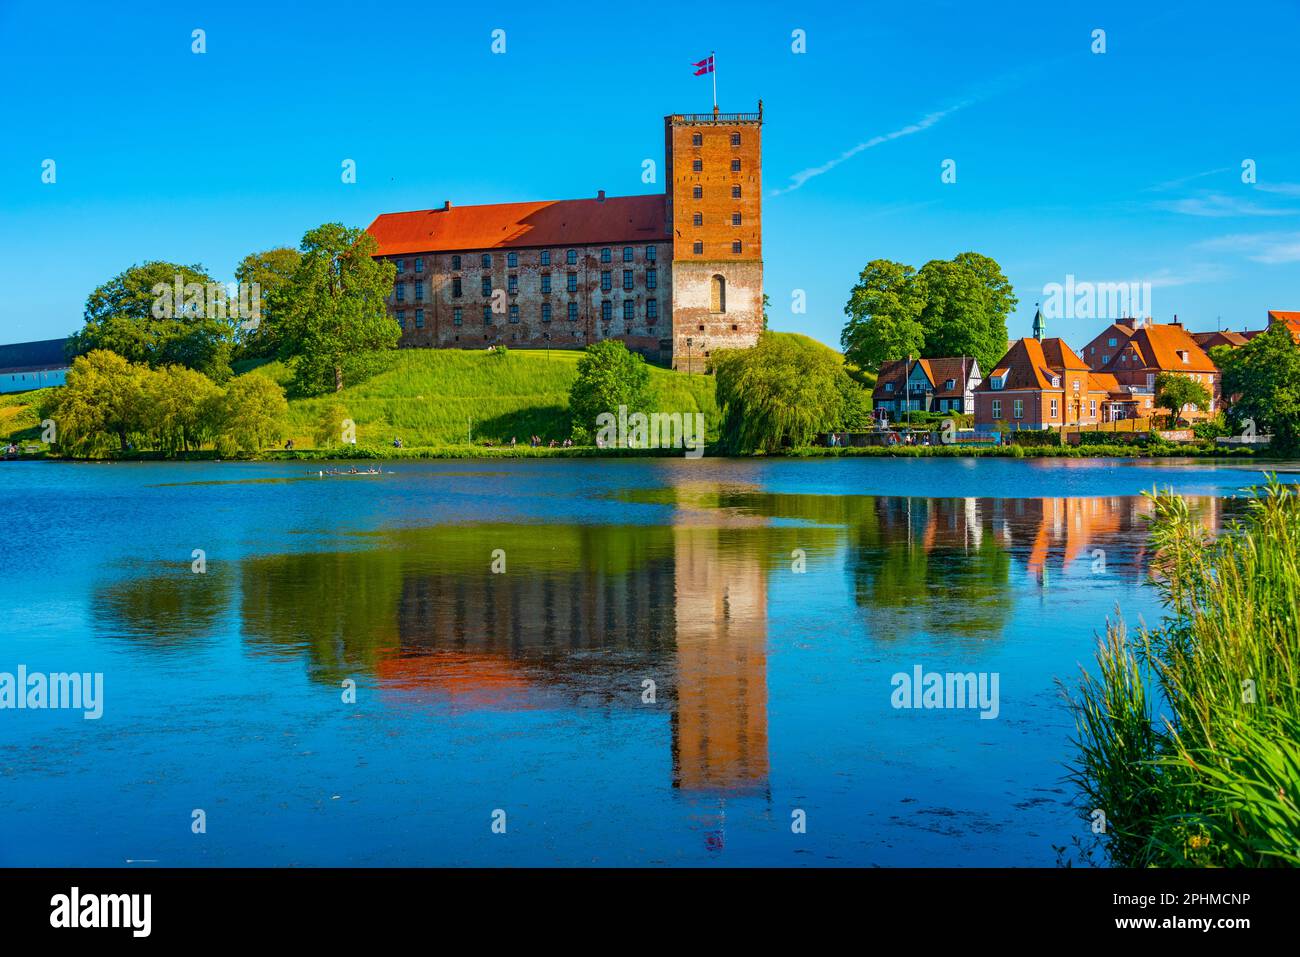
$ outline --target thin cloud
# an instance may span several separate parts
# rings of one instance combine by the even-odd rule
[[[784,188],[774,190],[768,195],[777,196],[797,190],[810,180],[827,172],[862,152],[895,140],[919,133],[937,124],[947,117],[977,101],[968,100],[945,109],[928,114],[916,122],[888,133],[875,136],[855,146],[833,159],[819,166],[808,168],[798,172],[791,176],[789,185]]]
[[[1221,167],[1156,184],[1148,188],[1148,191],[1162,192],[1178,188],[1195,181],[1207,177],[1224,173],[1230,171],[1232,167]]]
[[[1261,233],[1228,235],[1201,243],[1201,248],[1217,251],[1237,253],[1252,261],[1270,265],[1300,262],[1300,232],[1269,232]]]
[[[1263,192],[1271,193],[1291,197],[1300,197],[1300,183],[1258,183],[1255,188]]]
[[[1253,201],[1216,193],[1209,193],[1198,196],[1185,198],[1156,204],[1158,208],[1184,215],[1213,218],[1290,216],[1298,214],[1296,210],[1261,205]]]

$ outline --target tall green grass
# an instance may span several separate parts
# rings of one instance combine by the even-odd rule
[[[1216,540],[1190,514],[1186,500],[1169,492],[1153,494],[1153,575],[1168,613],[1160,625],[1130,634],[1122,623],[1110,625],[1097,654],[1097,675],[1085,674],[1072,701],[1077,727],[1077,758],[1070,774],[1088,802],[1084,812],[1103,811],[1107,825],[1101,840],[1110,862],[1123,866],[1298,866],[1300,857],[1300,489],[1273,481],[1255,494],[1245,520],[1229,525]]]
[[[411,349],[392,353],[383,372],[338,394],[290,400],[289,432],[298,447],[313,445],[312,434],[324,410],[338,404],[356,424],[358,445],[389,446],[396,436],[407,446],[441,446],[507,442],[513,435],[522,444],[533,434],[561,441],[570,434],[567,406],[569,389],[576,378],[579,352],[569,350],[535,351],[515,350],[500,354],[483,351]],[[707,434],[716,435],[717,413],[712,377],[682,373],[651,366],[652,409],[665,412],[704,412]],[[271,362],[252,368],[246,374],[267,375],[286,385],[291,375],[283,363]]]

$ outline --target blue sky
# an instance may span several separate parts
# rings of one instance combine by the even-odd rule
[[[1112,3],[706,4],[504,3],[482,10],[425,3],[50,4],[0,1],[0,342],[55,337],[78,329],[87,293],[123,268],[153,258],[201,264],[225,280],[246,252],[299,241],[306,228],[332,219],[364,227],[380,212],[461,204],[650,192],[641,179],[643,158],[662,163],[663,114],[711,108],[709,79],[692,77],[689,63],[716,49],[720,108],[746,111],[764,99],[764,241],[772,326],[837,344],[849,291],[864,263],[881,257],[915,264],[973,249],[999,260],[1021,299],[1009,331],[1024,335],[1047,283],[1149,281],[1154,318],[1178,316],[1193,328],[1259,328],[1268,309],[1300,309],[1300,105],[1295,69],[1300,13],[1297,2],[1144,4]],[[1096,321],[1065,318],[1048,327],[1079,347],[1098,330]],[[207,53],[191,53],[191,30],[206,30]],[[357,183],[340,182],[343,159],[357,161]],[[57,183],[41,183],[41,163],[56,160]],[[506,53],[491,53],[491,32],[506,30]],[[807,313],[791,312],[793,290],[806,291]],[[941,163],[955,160],[957,182],[941,183]],[[1105,29],[1106,53],[1091,53],[1095,29]],[[1257,183],[1243,183],[1241,163],[1256,163]],[[806,53],[790,49],[796,28],[806,33]]]

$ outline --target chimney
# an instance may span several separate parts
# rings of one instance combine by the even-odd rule
[[[1122,327],[1130,329],[1135,329],[1138,321],[1132,317],[1126,317],[1118,320],[1116,324]]]
[[[604,189],[598,191],[597,198],[597,202],[605,202],[606,194]]]
[[[444,200],[443,211],[449,211],[452,207],[452,201],[448,199],[449,200]]]
[[[1177,327],[1182,328],[1182,323],[1178,319],[1177,315],[1175,314],[1171,323],[1170,324]]]

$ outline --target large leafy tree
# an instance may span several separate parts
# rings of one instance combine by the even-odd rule
[[[395,265],[374,259],[375,239],[364,230],[330,222],[306,232],[300,245],[302,257],[291,281],[277,298],[277,322],[281,330],[280,355],[294,365],[294,388],[305,394],[342,390],[346,383],[358,380],[376,368],[376,352],[394,348],[401,334],[400,326],[388,315],[384,301],[393,288]]]
[[[925,331],[924,357],[974,356],[984,370],[992,369],[1007,349],[1006,317],[1018,302],[1008,281],[995,261],[978,253],[961,253],[951,261],[933,260],[922,267],[916,277],[926,303],[921,318]]]
[[[142,384],[148,430],[157,446],[169,452],[197,448],[214,437],[220,414],[221,389],[202,373],[180,366],[169,366],[147,373]]]
[[[1162,372],[1157,375],[1155,382],[1155,402],[1158,407],[1169,409],[1173,415],[1173,424],[1176,428],[1181,420],[1182,411],[1189,405],[1201,411],[1208,410],[1212,396],[1205,386],[1186,375],[1174,372]]]
[[[912,355],[920,356],[925,346],[925,330],[920,321],[925,304],[916,280],[916,270],[911,266],[886,260],[872,260],[861,272],[844,310],[848,319],[840,338],[846,358],[860,366],[875,371],[886,362]]]
[[[1300,454],[1300,351],[1285,324],[1276,323],[1241,347],[1234,349],[1223,347],[1211,351],[1220,368],[1222,393],[1231,403],[1231,417],[1236,427],[1241,428],[1247,420],[1253,421],[1258,432],[1271,432],[1273,436],[1272,448],[1285,455]]]
[[[848,319],[840,338],[847,359],[868,370],[878,371],[883,363],[908,357],[975,356],[983,369],[991,368],[1005,351],[1007,339],[1006,318],[1018,302],[1011,285],[995,260],[974,252],[964,252],[950,260],[931,260],[919,272],[908,265],[885,260],[872,260],[861,273],[844,309]]]
[[[627,349],[623,342],[612,338],[587,346],[578,362],[577,377],[570,389],[569,404],[570,416],[575,436],[580,440],[595,432],[597,416],[603,413],[617,414],[620,406],[626,406],[629,413],[646,411],[649,399],[649,371],[642,356]]]
[[[247,254],[236,268],[235,276],[241,287],[257,285],[260,303],[259,315],[256,322],[242,324],[239,336],[244,355],[251,357],[267,357],[275,355],[279,350],[281,338],[281,312],[285,306],[286,299],[303,256],[296,248],[278,247],[269,250]]]
[[[231,373],[229,363],[236,320],[221,316],[228,310],[222,300],[223,290],[200,265],[187,266],[163,261],[152,261],[132,266],[95,289],[87,299],[83,328],[69,340],[70,356],[84,355],[96,349],[109,349],[128,360],[156,367],[177,364],[201,371],[216,381],[224,381]],[[198,283],[203,293],[183,292],[186,285]],[[183,293],[179,301],[174,293],[179,280]]]
[[[722,411],[722,445],[733,452],[776,451],[786,446],[807,446],[818,431],[841,428],[844,424],[849,389],[862,390],[845,372],[842,359],[836,352],[806,337],[792,334],[763,332],[754,348],[739,350],[718,350],[710,360],[715,373],[718,404]],[[861,413],[856,401],[848,411],[855,417]]]

